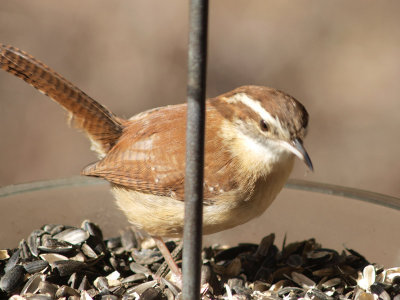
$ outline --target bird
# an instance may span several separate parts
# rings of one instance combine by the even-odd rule
[[[7,45],[0,45],[0,68],[22,79],[66,109],[74,126],[85,133],[91,142],[91,149],[97,153],[99,159],[82,170],[81,175],[103,178],[109,182],[118,206],[125,214],[130,223],[146,232],[154,238],[165,258],[167,255],[162,241],[162,237],[181,237],[183,233],[184,214],[185,141],[187,104],[170,105],[148,110],[126,119],[117,116],[46,65],[20,49]],[[312,162],[303,144],[308,128],[309,116],[305,107],[296,99],[282,91],[264,86],[246,85],[206,100],[205,146],[203,204],[203,234],[211,234],[240,225],[262,214],[271,204],[283,187],[292,170],[296,156],[313,171]],[[178,268],[169,262],[171,270]]]

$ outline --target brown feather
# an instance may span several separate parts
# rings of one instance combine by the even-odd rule
[[[94,100],[78,88],[44,64],[25,52],[11,46],[3,45],[0,44],[0,68],[22,79],[61,105],[70,113],[75,126],[80,129],[86,132],[91,140],[99,147],[98,152],[103,155],[108,152],[122,133],[122,129],[121,121],[106,108]]]
[[[161,196],[168,196],[181,201],[184,199],[184,189],[185,151],[181,151],[185,148],[186,116],[186,104],[163,107],[137,116],[125,123],[125,130],[117,143],[109,152],[105,158],[89,166],[82,171],[83,175],[102,177],[114,184],[140,192]],[[211,103],[207,101],[206,120],[206,146],[205,169],[204,196],[206,204],[222,193],[237,189],[238,184],[233,173],[234,167],[234,160],[218,134],[220,114]],[[232,178],[227,181],[221,181],[221,178]]]

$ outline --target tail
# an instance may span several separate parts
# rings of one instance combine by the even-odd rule
[[[92,149],[96,151],[100,156],[104,156],[113,146],[122,133],[123,128],[121,120],[106,108],[97,102],[67,80],[44,64],[25,52],[11,46],[0,44],[0,68],[22,79],[64,107],[69,113],[75,127],[86,132],[92,143]]]

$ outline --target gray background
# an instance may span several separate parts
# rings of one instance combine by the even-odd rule
[[[298,162],[291,177],[361,188],[400,197],[399,131],[400,125],[400,37],[399,1],[235,1],[210,1],[209,51],[207,95],[214,96],[245,84],[267,85],[286,91],[306,105],[311,117],[309,134],[305,144],[315,166],[315,173],[307,172],[305,166]],[[105,1],[93,0],[81,1],[51,0],[21,1],[3,0],[0,10],[0,42],[14,45],[30,53],[47,64],[118,115],[128,117],[146,109],[186,101],[187,1]],[[234,243],[241,242],[258,242],[266,233],[275,232],[279,244],[286,232],[289,242],[314,237],[325,246],[342,250],[343,246],[352,247],[373,261],[391,266],[400,264],[399,212],[349,199],[284,190],[268,211],[259,218],[245,225],[207,238],[206,242]],[[78,174],[83,167],[96,160],[85,137],[67,126],[64,111],[25,83],[4,72],[0,72],[0,185],[73,176]],[[35,193],[1,199],[0,248],[13,247],[32,230],[48,222],[78,225],[83,219],[89,218],[103,225],[108,237],[127,224],[123,214],[116,209],[106,185],[93,187],[77,188]]]

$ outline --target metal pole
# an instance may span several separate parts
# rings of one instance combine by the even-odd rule
[[[204,143],[205,121],[205,97],[207,44],[208,0],[190,0],[190,7],[188,63],[187,104],[186,154],[185,198],[185,214],[184,233],[183,264],[182,268],[183,276],[183,299],[187,300],[200,299],[201,252],[202,246],[202,215],[204,164]]]

